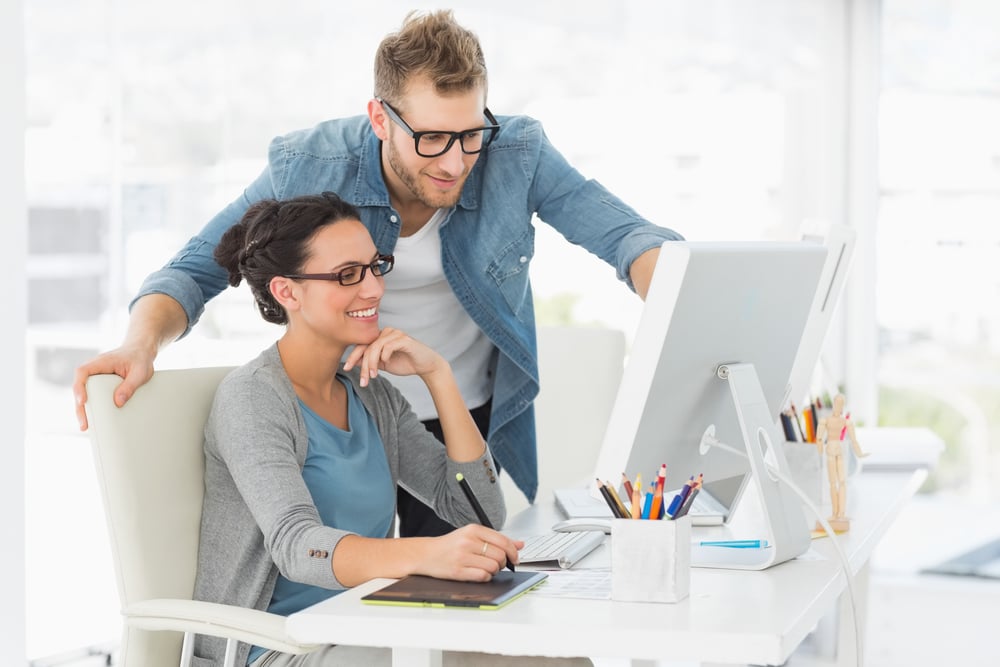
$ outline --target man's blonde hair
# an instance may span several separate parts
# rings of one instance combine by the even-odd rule
[[[426,76],[439,94],[463,93],[481,86],[485,97],[487,85],[487,71],[481,46],[475,34],[457,23],[451,10],[440,10],[431,13],[411,12],[406,16],[399,31],[386,36],[377,49],[374,68],[374,95],[394,105],[400,104],[407,83],[415,77]]]

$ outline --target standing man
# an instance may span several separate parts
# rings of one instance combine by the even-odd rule
[[[131,305],[129,326],[122,345],[77,368],[73,390],[81,429],[86,429],[85,381],[92,374],[115,373],[124,378],[114,398],[119,407],[151,376],[158,349],[188,332],[203,312],[205,303],[227,287],[227,273],[212,259],[216,243],[255,201],[334,191],[358,208],[380,254],[394,254],[397,268],[387,283],[379,314],[382,326],[399,327],[439,352],[451,364],[463,396],[499,464],[532,502],[538,485],[533,401],[539,389],[533,303],[528,270],[534,247],[533,214],[617,269],[617,275],[644,298],[661,244],[680,235],[646,221],[597,182],[583,178],[549,142],[538,122],[525,116],[494,116],[487,107],[487,70],[478,37],[455,22],[451,11],[408,15],[399,31],[388,35],[376,50],[373,99],[368,102],[366,116],[331,120],[272,140],[265,170],[239,197],[211,220],[165,267],[148,276]],[[440,535],[453,529],[402,490],[398,504],[401,536]],[[436,412],[427,391],[409,378],[391,378],[429,429],[441,438]]]

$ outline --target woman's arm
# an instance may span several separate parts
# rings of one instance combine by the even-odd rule
[[[486,450],[486,445],[461,395],[450,366],[446,360],[434,350],[397,329],[384,328],[376,340],[366,346],[356,346],[346,360],[344,369],[349,370],[355,365],[360,365],[361,385],[366,386],[369,379],[376,377],[380,369],[396,375],[418,375],[428,388],[437,411],[442,428],[448,458],[459,463],[472,461],[482,456]]]
[[[450,367],[441,356],[426,346],[397,330],[385,329],[375,342],[363,349],[355,349],[346,361],[345,368],[357,367],[360,385],[364,385],[381,368],[395,374],[416,374],[423,378],[436,405],[443,430],[445,448],[428,432],[396,390],[382,380],[369,389],[359,389],[364,399],[370,402],[369,409],[383,421],[380,429],[391,436],[386,443],[390,455],[398,461],[399,484],[434,509],[439,516],[455,525],[477,522],[477,517],[455,478],[456,473],[462,473],[474,490],[494,527],[501,527],[505,519],[505,508],[492,457],[460,394]]]
[[[344,584],[336,580],[331,563],[336,544],[349,532],[324,525],[302,475],[302,466],[308,446],[308,436],[298,414],[293,390],[269,375],[268,369],[242,367],[226,378],[217,392],[206,430],[206,511],[211,510],[214,516],[202,518],[224,533],[221,543],[247,544],[246,533],[259,531],[263,541],[263,551],[229,556],[234,563],[246,558],[271,560],[286,579],[329,589],[343,589]]]

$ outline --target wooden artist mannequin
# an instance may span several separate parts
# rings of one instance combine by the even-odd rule
[[[841,393],[833,398],[832,413],[819,421],[816,438],[816,444],[821,454],[825,453],[832,506],[832,513],[828,521],[836,532],[848,531],[851,521],[846,517],[847,473],[847,465],[843,444],[845,437],[849,439],[854,454],[860,459],[870,455],[862,451],[856,437],[854,425],[843,413],[845,398]]]

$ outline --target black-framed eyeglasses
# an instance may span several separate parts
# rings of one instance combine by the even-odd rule
[[[378,255],[370,264],[358,264],[345,267],[338,272],[330,273],[287,274],[283,277],[298,280],[314,280],[335,281],[344,286],[349,286],[357,284],[363,281],[367,271],[370,270],[374,276],[383,276],[391,271],[394,265],[394,255]]]
[[[457,139],[464,154],[475,154],[480,152],[490,145],[495,138],[500,128],[498,122],[488,108],[484,108],[484,115],[490,124],[482,127],[456,132],[434,130],[430,131],[414,131],[388,103],[379,98],[381,104],[389,117],[407,133],[414,140],[416,153],[423,157],[431,158],[442,155],[449,151]]]

